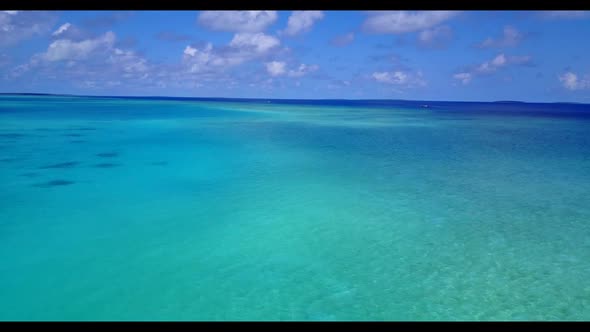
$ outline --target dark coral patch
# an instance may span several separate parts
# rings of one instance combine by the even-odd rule
[[[76,166],[80,164],[79,162],[64,162],[62,163],[53,164],[49,165],[40,167],[40,169],[47,169],[66,168],[71,168]]]
[[[4,134],[0,134],[0,138],[21,138],[26,136],[26,135],[18,133],[2,133]]]
[[[64,134],[64,136],[71,137],[81,137],[85,136],[83,134],[75,133],[67,133],[69,134]]]
[[[60,180],[54,180],[46,182],[36,184],[32,185],[35,187],[46,188],[56,187],[59,186],[65,186],[70,185],[76,183],[73,181],[68,180],[64,180],[58,179]]]
[[[93,127],[75,127],[71,128],[67,128],[64,130],[77,131],[90,131],[97,130],[97,128]]]
[[[158,161],[154,162],[151,162],[150,165],[159,166],[167,166],[168,164],[168,162],[164,161]]]
[[[35,131],[39,131],[46,132],[59,130],[60,129],[48,128],[43,127],[41,128],[36,128]]]
[[[0,162],[4,163],[8,163],[17,161],[20,159],[16,158],[3,158],[5,159],[0,159]]]
[[[33,172],[26,172],[28,173],[24,173],[20,174],[20,176],[30,178],[36,177],[40,174]]]

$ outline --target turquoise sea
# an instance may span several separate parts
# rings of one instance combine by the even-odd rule
[[[3,95],[0,99],[0,320],[511,320],[590,320],[590,104],[473,103],[378,101],[308,101],[69,97],[57,96]]]

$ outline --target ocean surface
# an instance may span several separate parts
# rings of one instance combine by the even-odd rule
[[[116,98],[4,95],[0,99],[0,320],[551,320],[590,320],[590,104],[470,103],[382,101],[301,101],[156,98]]]

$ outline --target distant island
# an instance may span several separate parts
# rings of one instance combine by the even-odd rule
[[[352,104],[361,103],[365,104],[398,105],[416,105],[422,108],[429,108],[435,105],[462,104],[473,104],[477,103],[488,104],[562,104],[589,105],[588,103],[557,101],[553,102],[537,102],[509,100],[491,101],[469,101],[435,100],[376,99],[308,99],[270,98],[243,98],[221,97],[200,97],[178,96],[120,96],[98,95],[53,94],[49,93],[20,93],[0,92],[0,96],[40,96],[93,98],[142,99],[184,100],[209,101],[259,102],[266,103],[279,103],[296,104],[319,103],[348,103]]]

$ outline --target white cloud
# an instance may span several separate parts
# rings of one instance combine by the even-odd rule
[[[572,72],[567,72],[559,76],[559,80],[562,82],[563,86],[567,88],[567,89],[574,90],[578,88],[579,84],[577,75]]]
[[[0,45],[10,45],[37,35],[41,35],[49,32],[55,21],[55,17],[53,13],[48,12],[26,11],[0,11]]]
[[[443,47],[446,43],[452,39],[452,29],[446,25],[444,26],[440,26],[429,29],[424,30],[419,33],[418,37],[418,41],[420,45],[430,47]]]
[[[500,54],[490,61],[486,61],[479,65],[475,70],[476,73],[486,74],[487,73],[491,73],[495,71],[499,68],[505,65],[507,61],[505,56],[504,54]]]
[[[263,53],[275,47],[280,45],[280,41],[276,38],[272,36],[266,35],[262,33],[239,33],[234,36],[229,45],[230,46],[235,48],[246,49],[252,49],[258,53]]]
[[[51,43],[45,53],[41,54],[41,58],[47,61],[76,60],[85,59],[96,50],[108,50],[114,45],[115,39],[115,34],[109,31],[103,35],[94,39],[89,39],[77,42],[66,39],[60,39]]]
[[[424,30],[433,27],[446,21],[458,15],[459,11],[377,11],[370,14],[363,24],[363,28],[368,32],[381,33],[389,33],[396,34],[412,32]]]
[[[292,36],[310,31],[315,22],[322,19],[324,15],[322,11],[294,11],[289,18],[287,26],[283,33],[289,36]]]
[[[345,46],[353,42],[355,37],[354,33],[352,32],[339,36],[338,36],[332,40],[332,45],[337,46]]]
[[[504,66],[507,62],[506,56],[504,54],[500,54],[494,58],[491,62],[491,64],[495,67],[499,67]]]
[[[212,30],[219,31],[242,32],[261,32],[276,21],[278,16],[276,11],[255,11],[204,11],[199,14],[198,19],[199,24]]]
[[[260,57],[264,57],[279,46],[280,42],[277,38],[261,33],[237,33],[232,39],[227,47],[219,48],[214,48],[211,42],[201,49],[187,45],[183,53],[183,63],[191,73],[200,73],[222,71],[243,63]]]
[[[273,61],[271,62],[266,63],[266,69],[268,73],[272,76],[278,76],[284,74],[286,71],[285,66],[286,68],[286,62]]]
[[[71,24],[70,23],[66,23],[62,25],[57,29],[57,30],[52,33],[52,36],[58,36],[68,30],[71,26]]]
[[[213,48],[212,44],[208,43],[204,48],[200,49],[189,46],[186,47],[183,53],[183,63],[187,66],[189,73],[199,73],[227,68],[227,67],[241,63],[241,59],[228,56],[225,57],[215,50]]]
[[[290,77],[301,77],[309,73],[315,72],[319,69],[319,65],[312,65],[300,64],[298,68],[295,70],[289,70],[288,75]]]
[[[116,35],[110,31],[100,36],[79,41],[73,41],[69,39],[59,39],[51,42],[46,51],[33,55],[29,61],[16,67],[10,74],[13,78],[28,74],[37,76],[41,75],[51,79],[69,80],[74,84],[84,84],[89,81],[88,86],[97,87],[113,86],[113,82],[123,80],[127,82],[134,81],[134,84],[148,84],[150,75],[154,72],[154,66],[150,65],[147,60],[133,51],[119,48],[115,46]]]
[[[397,71],[393,73],[385,72],[374,72],[372,76],[375,80],[382,83],[397,84],[405,83],[407,76],[406,74],[400,71]]]
[[[491,74],[503,68],[514,65],[526,65],[531,63],[532,57],[528,55],[522,56],[507,56],[503,53],[496,55],[492,60],[486,61],[474,67],[470,70],[457,73],[453,75],[453,78],[458,80],[465,84],[469,83],[475,76],[482,75],[486,75]]]
[[[539,13],[541,17],[549,19],[578,19],[588,17],[590,16],[590,11],[574,10],[564,10],[560,11],[559,10],[555,11],[542,11]]]
[[[287,64],[284,62],[278,61],[266,62],[266,69],[268,73],[272,76],[276,76],[287,75],[288,77],[292,77],[299,78],[316,71],[319,69],[319,66],[314,64],[314,65],[301,64],[295,69],[287,70]]]
[[[78,27],[68,22],[63,24],[50,35],[54,40],[61,39],[66,39],[74,41],[80,41],[88,39],[92,39],[94,36],[91,34],[78,28]]]
[[[566,89],[573,90],[579,90],[583,89],[590,88],[590,78],[586,77],[585,79],[580,79],[576,73],[569,71],[557,77],[559,80]]]
[[[193,57],[195,56],[198,51],[197,49],[190,46],[186,46],[186,47],[183,53],[186,55]]]
[[[145,73],[149,70],[149,66],[147,60],[141,57],[134,52],[129,50],[124,50],[117,48],[115,48],[113,53],[109,57],[107,61],[116,67],[121,69],[124,73],[123,77],[128,77],[129,74],[140,73]]]
[[[530,63],[532,56],[506,56],[503,53],[498,55],[493,59],[491,61],[487,61],[479,65],[475,70],[475,72],[483,74],[491,73],[503,67],[510,65],[521,65]]]
[[[473,75],[471,73],[465,72],[461,72],[463,73],[458,73],[453,75],[453,78],[458,80],[460,81],[464,84],[468,84],[471,80]]]
[[[510,26],[504,27],[502,36],[496,39],[492,38],[487,38],[486,40],[479,44],[479,48],[497,48],[512,47],[516,46],[521,43],[524,37],[522,33],[515,28]]]
[[[415,74],[408,71],[397,70],[399,71],[387,72],[375,72],[370,76],[377,82],[386,84],[393,85],[408,87],[421,86],[425,86],[426,82],[423,78],[423,74],[419,71]]]

